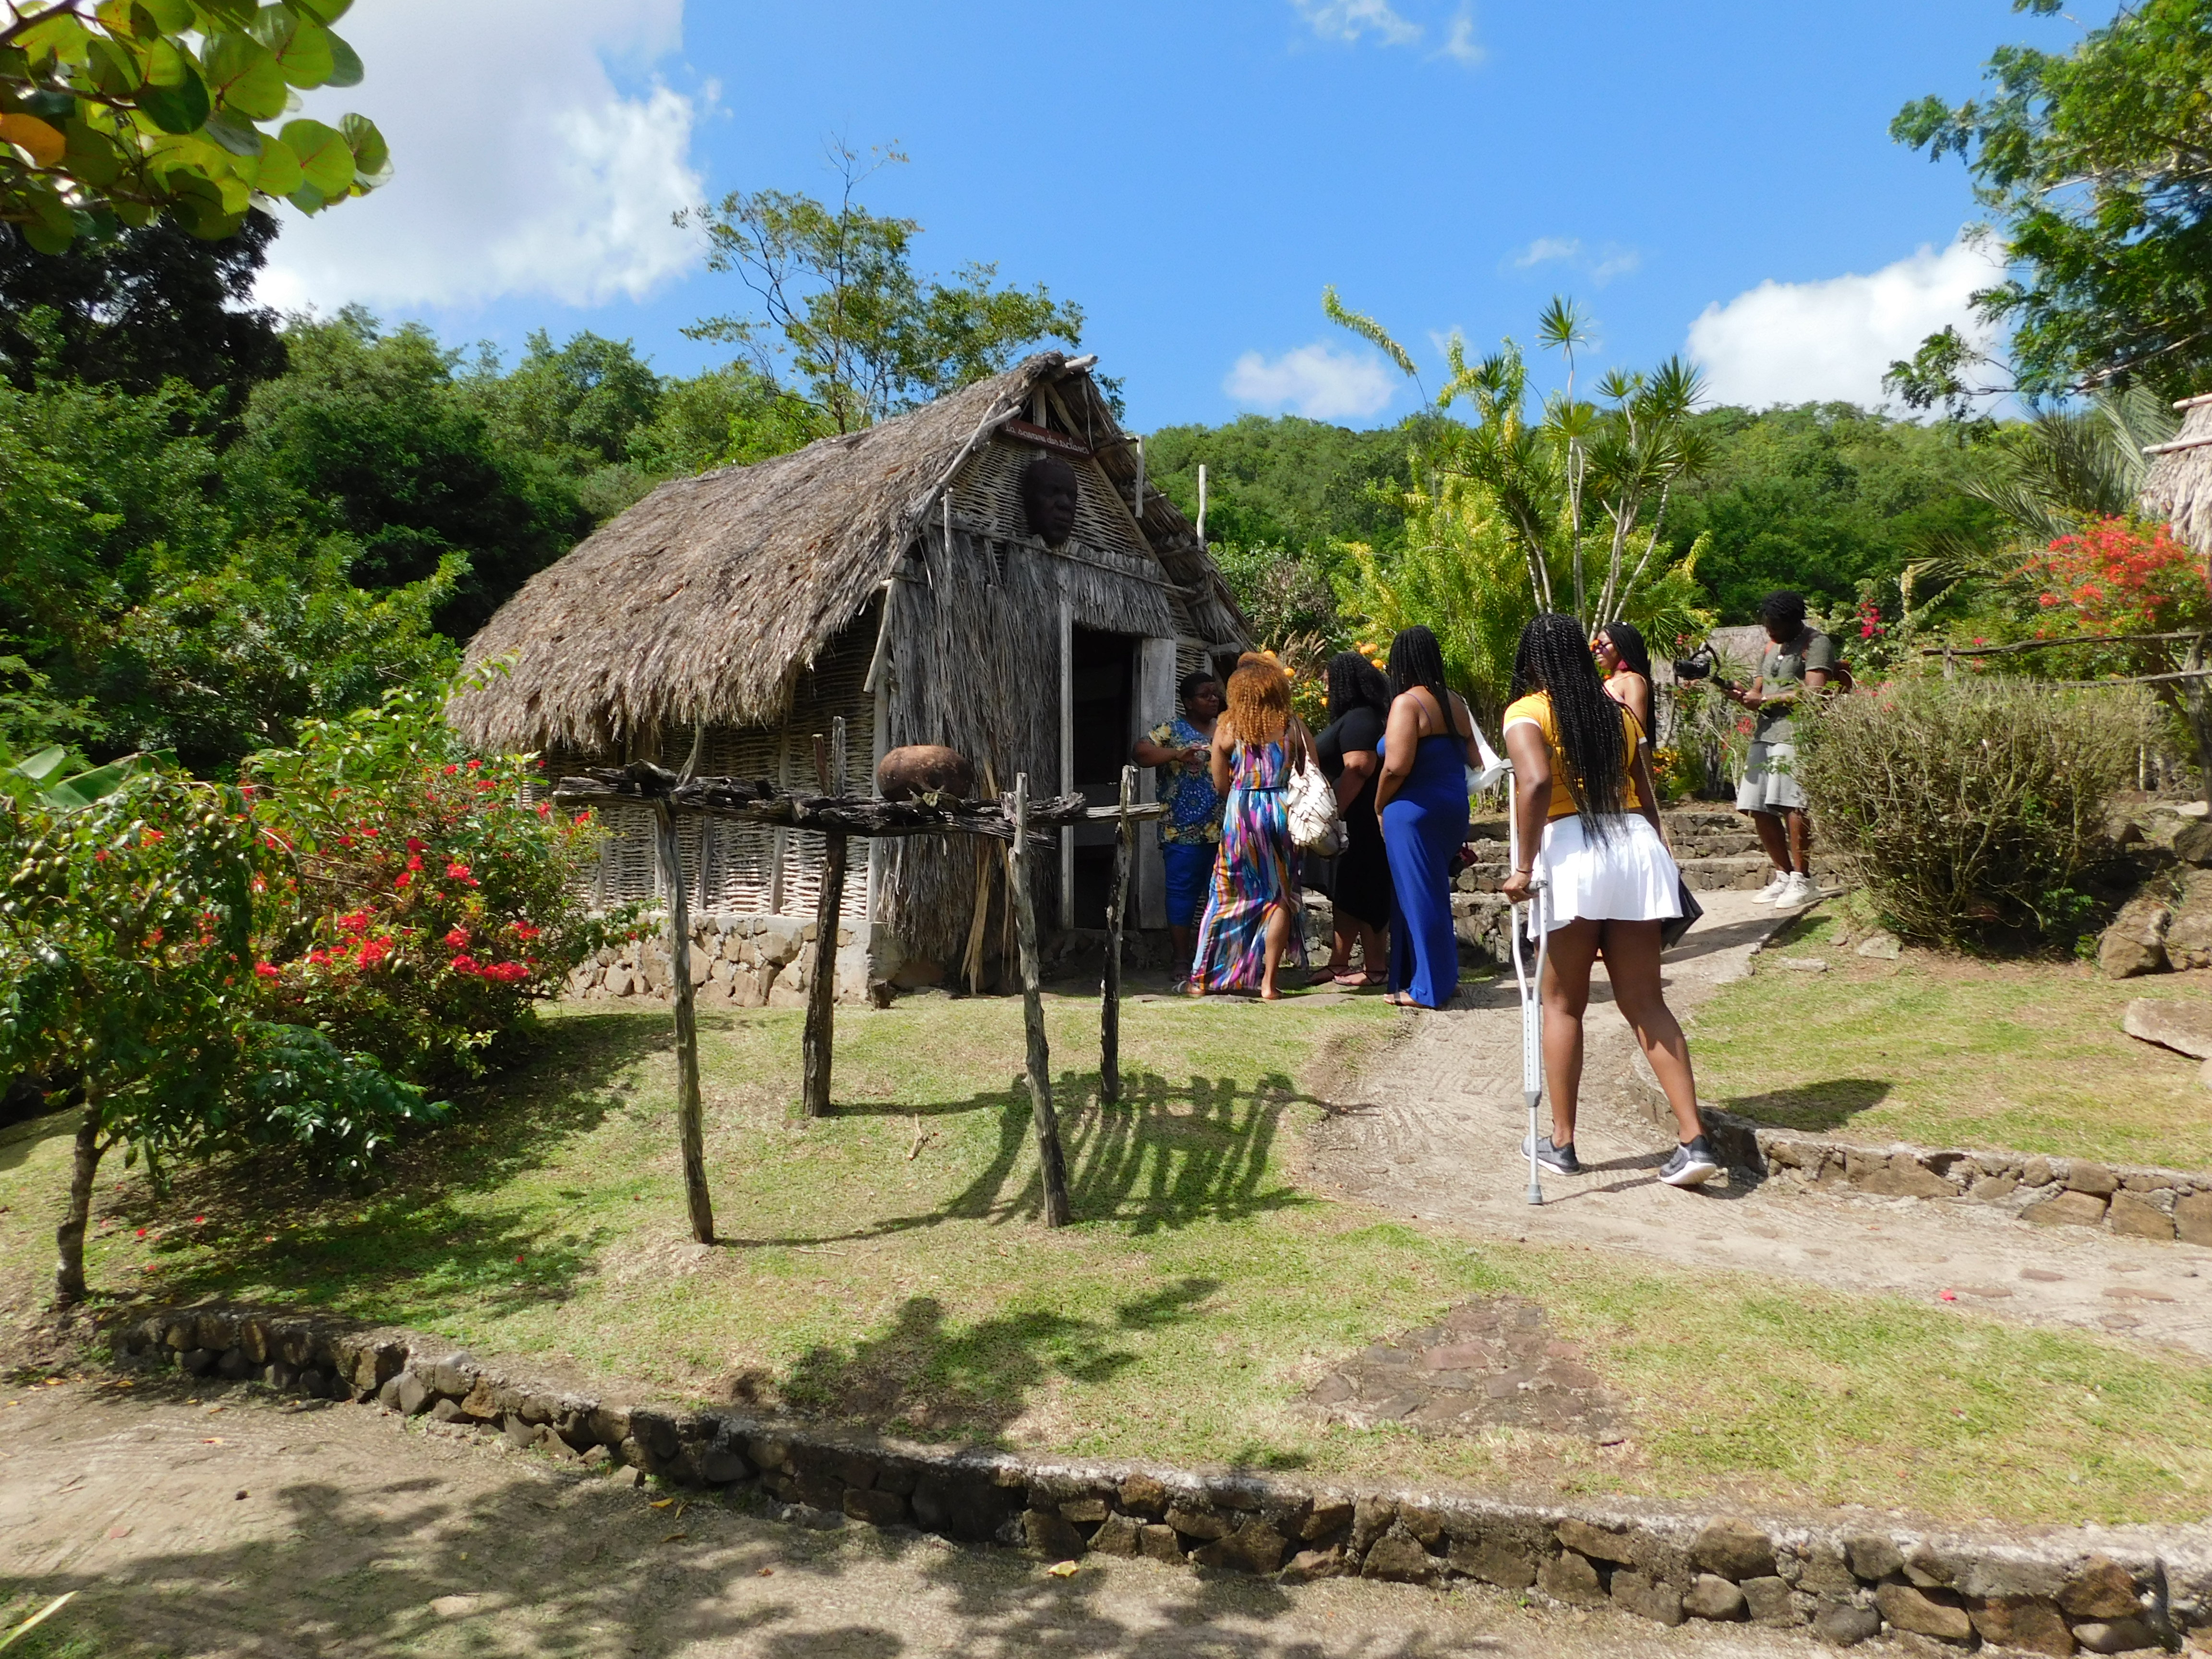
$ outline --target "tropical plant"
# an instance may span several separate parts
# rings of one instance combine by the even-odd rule
[[[61,253],[80,235],[173,216],[196,235],[217,240],[238,231],[256,198],[283,198],[307,214],[375,188],[391,176],[388,147],[371,120],[348,113],[336,127],[301,116],[264,131],[295,107],[295,91],[356,85],[363,76],[359,57],[331,28],[350,0],[299,0],[261,5],[252,0],[0,0],[0,222],[14,225],[40,252]]]

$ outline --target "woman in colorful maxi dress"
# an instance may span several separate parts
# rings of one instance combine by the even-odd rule
[[[1298,852],[1291,836],[1284,790],[1291,771],[1307,764],[1314,748],[1310,732],[1290,710],[1289,680],[1282,669],[1264,657],[1247,653],[1227,684],[1228,710],[1217,723],[1212,750],[1212,777],[1228,796],[1211,893],[1200,930],[1190,987],[1191,994],[1256,990],[1263,1000],[1279,1000],[1278,971],[1286,954],[1297,967],[1304,964]]]

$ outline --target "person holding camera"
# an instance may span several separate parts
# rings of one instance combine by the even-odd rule
[[[1785,590],[1770,593],[1761,603],[1759,614],[1769,638],[1757,674],[1748,688],[1725,685],[1723,694],[1756,714],[1747,763],[1735,800],[1738,810],[1750,815],[1764,849],[1776,866],[1773,878],[1753,896],[1754,901],[1793,909],[1810,903],[1820,896],[1809,869],[1809,822],[1807,799],[1792,774],[1796,757],[1795,714],[1801,695],[1820,692],[1837,671],[1836,647],[1828,636],[1807,624],[1807,604],[1801,594]]]

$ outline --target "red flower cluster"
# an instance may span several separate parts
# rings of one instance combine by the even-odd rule
[[[2069,607],[2085,632],[2115,635],[2163,631],[2204,616],[2208,604],[2207,576],[2193,550],[2173,537],[2166,525],[2147,527],[2117,516],[2095,522],[2079,535],[2061,538],[2028,562],[2024,573],[2039,586],[2039,604],[2049,611]]]

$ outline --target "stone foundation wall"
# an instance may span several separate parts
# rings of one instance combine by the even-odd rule
[[[817,925],[799,917],[716,913],[692,918],[691,975],[698,1000],[745,1007],[805,1006]],[[568,995],[580,1001],[635,998],[668,1001],[672,975],[664,920],[648,919],[640,938],[623,946],[604,948],[570,976]],[[848,923],[838,930],[836,1000],[848,1004],[878,999],[886,977],[881,948],[871,951],[871,925]]]
[[[599,1467],[620,1465],[682,1486],[757,1491],[780,1506],[781,1519],[826,1528],[856,1522],[1015,1546],[1053,1561],[1097,1553],[1297,1578],[1347,1575],[1425,1585],[1465,1577],[1570,1604],[1609,1604],[1670,1626],[1694,1620],[1809,1627],[1845,1646],[1892,1631],[1965,1647],[1985,1642],[2047,1654],[2108,1653],[2186,1641],[2212,1649],[2212,1542],[2201,1529],[2069,1529],[2029,1540],[1930,1533],[1862,1516],[1844,1524],[1780,1523],[1755,1516],[1609,1506],[1557,1506],[1395,1491],[1364,1491],[1122,1465],[1048,1462],[841,1436],[738,1413],[629,1403],[532,1382],[421,1336],[250,1310],[202,1306],[124,1318],[107,1330],[117,1362],[241,1381],[436,1419],[521,1451]]]
[[[2212,1247],[2212,1174],[2005,1152],[1930,1149],[1900,1144],[1872,1146],[1838,1141],[1770,1127],[1711,1108],[1700,1109],[1715,1152],[1733,1170],[1801,1190],[1863,1192],[1875,1196],[1960,1200],[2002,1206],[2026,1221],[2044,1224],[2093,1226],[2132,1237]],[[1672,1131],[1674,1116],[1654,1079],[1639,1075],[1638,1094],[1644,1115]]]

